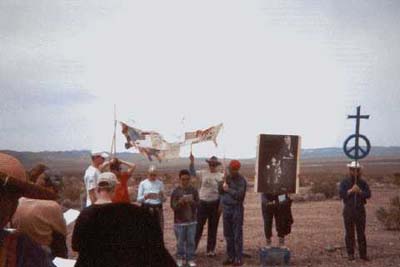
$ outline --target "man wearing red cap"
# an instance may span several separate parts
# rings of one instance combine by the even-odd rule
[[[226,240],[227,248],[227,257],[222,264],[225,265],[242,266],[243,264],[242,258],[243,250],[243,230],[244,208],[243,204],[245,197],[247,185],[247,181],[239,172],[241,165],[238,160],[232,160],[229,165],[229,175],[225,176],[224,182],[220,184],[219,191],[221,195],[221,202],[223,206],[223,216],[224,236]]]

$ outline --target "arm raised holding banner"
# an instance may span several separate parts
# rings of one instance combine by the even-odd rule
[[[197,173],[195,169],[194,163],[195,159],[193,154],[192,153],[191,151],[190,155],[189,160],[190,158],[190,163],[189,167],[190,175],[193,177],[197,177]]]

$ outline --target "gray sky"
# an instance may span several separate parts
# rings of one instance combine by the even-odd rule
[[[113,128],[113,103],[117,104],[118,118],[124,120],[135,120],[136,126],[161,132],[168,141],[177,141],[184,131],[203,128],[223,122],[225,126],[219,138],[219,147],[215,149],[211,143],[194,146],[194,152],[199,155],[217,154],[232,157],[255,157],[257,133],[300,134],[304,148],[335,146],[341,146],[345,138],[354,131],[354,123],[346,119],[346,115],[355,112],[356,105],[362,105],[363,113],[371,114],[371,120],[362,122],[361,131],[370,138],[373,145],[400,145],[400,74],[400,1],[234,1],[173,1],[72,1],[21,1],[1,0],[0,5],[0,112],[0,149],[31,150],[109,149]],[[118,130],[118,149],[124,152],[123,139]]]

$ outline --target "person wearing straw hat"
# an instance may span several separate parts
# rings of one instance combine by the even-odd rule
[[[92,152],[91,155],[91,159],[92,163],[91,164],[86,170],[84,176],[84,182],[86,190],[86,200],[85,207],[87,207],[96,202],[96,193],[97,179],[101,172],[102,166],[105,161],[108,157],[109,156],[107,153],[103,152]]]
[[[208,257],[212,257],[216,256],[215,247],[216,249],[217,232],[220,215],[220,211],[219,207],[220,203],[220,199],[218,189],[218,183],[223,182],[223,173],[217,170],[221,163],[215,155],[206,160],[209,169],[195,171],[194,162],[195,158],[191,152],[189,169],[191,173],[191,176],[199,178],[200,185],[199,194],[200,202],[197,213],[197,226],[195,239],[197,248],[203,232],[204,225],[208,221],[207,254]]]
[[[76,221],[72,236],[72,249],[79,253],[75,267],[89,267],[93,266],[98,267],[122,266],[137,267],[147,266],[152,267],[177,267],[173,258],[166,249],[164,245],[158,219],[146,209],[129,203],[113,203],[112,200],[115,186],[118,181],[114,173],[110,172],[105,172],[98,177],[97,184],[98,200],[92,205],[84,209],[80,214]]]
[[[360,258],[365,261],[369,261],[367,254],[367,245],[365,233],[366,221],[366,213],[365,208],[366,200],[371,197],[371,193],[368,184],[362,177],[362,167],[359,162],[354,161],[346,165],[348,166],[349,172],[349,176],[344,179],[340,184],[340,190],[339,188],[340,197],[343,201],[344,205],[343,214],[345,230],[345,241],[349,260],[354,262],[355,231],[357,234],[357,238]]]
[[[232,160],[229,164],[229,174],[225,177],[224,182],[219,184],[219,191],[221,195],[221,201],[223,208],[223,220],[224,236],[226,241],[227,253],[227,257],[222,264],[224,265],[243,266],[243,232],[244,210],[243,202],[245,198],[247,186],[247,181],[240,173],[241,163],[237,160]]]
[[[148,170],[148,178],[140,182],[138,190],[137,202],[142,203],[142,206],[147,209],[154,213],[159,220],[162,232],[163,232],[164,227],[163,204],[166,200],[164,193],[164,183],[158,177],[157,168],[153,165],[151,165]]]
[[[30,239],[27,235],[17,232],[9,230],[6,227],[10,221],[16,210],[18,203],[18,199],[23,196],[28,198],[52,200],[56,198],[55,194],[45,189],[30,183],[26,177],[26,173],[21,163],[15,158],[7,154],[0,153],[0,242],[0,263],[2,267],[26,266],[45,267],[54,267],[48,254],[35,242]]]

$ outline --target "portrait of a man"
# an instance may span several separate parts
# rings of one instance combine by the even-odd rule
[[[263,134],[259,136],[258,145],[256,169],[256,185],[255,183],[256,192],[262,192],[276,194],[295,193],[297,187],[298,163],[300,144],[300,137],[292,135],[271,135]]]

